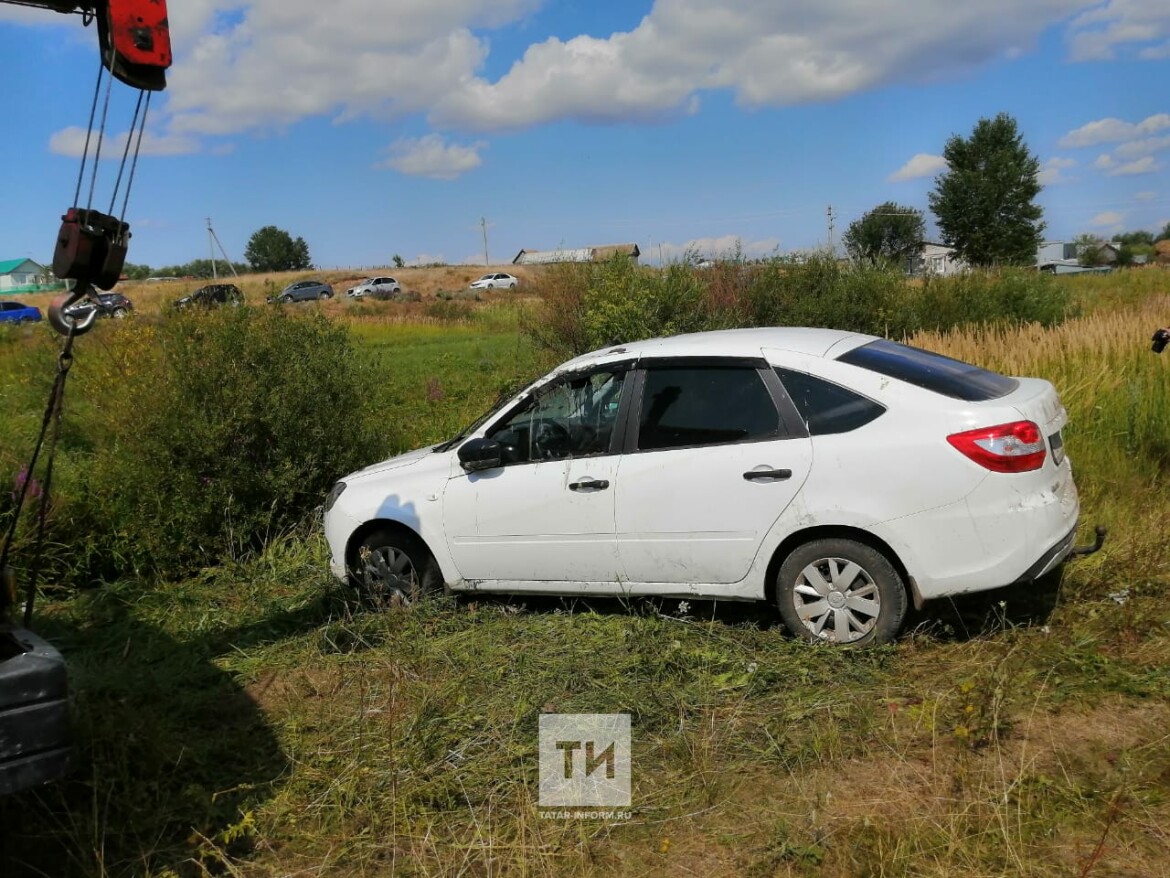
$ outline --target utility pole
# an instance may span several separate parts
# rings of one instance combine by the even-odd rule
[[[835,216],[831,203],[827,208],[828,247],[830,254],[835,253],[834,242],[834,226]]]
[[[489,267],[489,257],[487,233],[487,223],[486,218],[481,217],[481,226],[483,235],[484,247],[484,263],[485,267]]]
[[[212,226],[210,217],[206,218],[208,231],[208,240],[209,250],[213,275],[213,279],[218,279],[214,247],[214,240]]]
[[[209,237],[209,247],[211,247],[211,258],[213,274],[214,279],[218,279],[214,247],[218,247],[221,255],[231,271],[233,276],[238,277],[238,274],[233,263],[228,257],[212,226],[211,218],[207,218],[207,225]]]

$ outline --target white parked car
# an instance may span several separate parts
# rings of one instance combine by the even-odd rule
[[[469,285],[470,289],[488,289],[499,288],[514,289],[518,286],[519,282],[518,278],[506,273],[490,273],[484,275]]]
[[[338,481],[327,498],[324,523],[335,575],[374,595],[405,602],[422,590],[590,595],[636,595],[773,601],[790,630],[811,640],[850,643],[885,642],[896,636],[910,603],[1031,581],[1062,563],[1071,551],[1080,505],[1061,437],[1067,415],[1053,386],[1043,379],[1006,377],[959,361],[866,335],[828,329],[766,328],[704,333],[619,345],[566,363],[446,442],[379,463]]]
[[[401,287],[398,281],[392,277],[384,276],[366,279],[346,290],[346,296],[354,298],[361,298],[368,295],[401,293]]]

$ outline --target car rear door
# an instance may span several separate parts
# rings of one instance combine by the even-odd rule
[[[812,465],[811,443],[778,379],[762,359],[701,359],[644,361],[638,371],[627,435],[616,483],[616,533],[624,574],[631,583],[734,583],[745,577],[768,531],[801,490]]]

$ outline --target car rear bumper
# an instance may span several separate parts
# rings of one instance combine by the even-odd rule
[[[1026,483],[1011,475],[992,474],[962,501],[873,527],[875,534],[888,542],[904,563],[922,600],[992,589],[1034,580],[1059,565],[1071,553],[1079,512],[1079,503],[1068,463],[1054,471],[1026,475]]]

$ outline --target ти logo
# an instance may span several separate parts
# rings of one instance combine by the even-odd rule
[[[539,719],[539,791],[538,802],[539,806],[584,807],[599,806],[628,807],[631,801],[630,714],[542,714]]]

